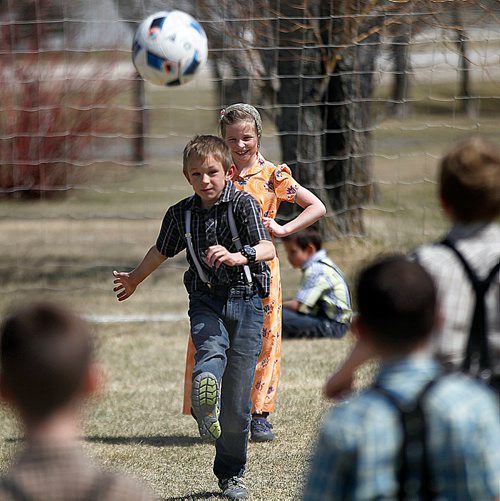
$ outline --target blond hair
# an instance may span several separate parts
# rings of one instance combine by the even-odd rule
[[[225,173],[227,173],[233,164],[230,150],[223,140],[223,139],[213,135],[197,135],[188,142],[184,149],[183,156],[183,174],[187,177],[188,171],[188,167],[194,160],[203,161],[210,157],[221,163],[222,166]]]

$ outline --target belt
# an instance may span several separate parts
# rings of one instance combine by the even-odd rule
[[[210,287],[204,284],[199,286],[198,286],[194,292],[202,292],[210,295],[222,297],[240,297],[251,296],[259,292],[255,284],[247,284],[225,285],[211,285]]]

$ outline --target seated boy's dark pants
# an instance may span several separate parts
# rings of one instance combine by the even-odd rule
[[[347,325],[329,319],[301,313],[287,308],[283,308],[282,313],[282,329],[284,338],[322,337],[327,337],[340,338],[344,336],[348,329]]]
[[[251,420],[251,392],[257,360],[262,346],[263,311],[261,299],[254,290],[246,286],[237,286],[224,290],[196,291],[191,294],[189,300],[189,313],[192,339],[196,350],[193,378],[203,372],[211,372],[217,379],[221,387],[221,404],[219,420],[222,432],[220,437],[216,442],[216,455],[214,463],[214,473],[220,479],[244,475],[247,456],[248,434]]]

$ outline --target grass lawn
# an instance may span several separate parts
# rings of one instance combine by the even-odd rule
[[[151,485],[157,496],[168,499],[217,499],[218,488],[211,472],[214,447],[200,442],[194,420],[181,414],[184,361],[188,333],[187,298],[181,281],[186,261],[183,255],[169,261],[142,285],[133,298],[119,305],[112,292],[112,269],[131,269],[155,240],[165,208],[189,193],[189,187],[181,175],[179,150],[194,132],[217,132],[213,118],[215,108],[213,96],[200,94],[195,101],[187,86],[174,92],[150,93],[152,136],[163,130],[172,147],[168,158],[153,157],[148,168],[136,168],[101,165],[92,168],[91,183],[59,200],[3,201],[0,207],[0,275],[3,287],[0,310],[15,302],[44,298],[64,301],[90,317],[121,316],[122,321],[95,324],[99,346],[99,359],[108,377],[103,395],[89,406],[85,423],[85,446],[90,454],[108,466],[129,472]],[[498,99],[482,103],[488,111],[472,120],[460,116],[443,100],[426,100],[416,89],[413,110],[405,121],[385,118],[377,110],[377,125],[373,137],[373,172],[380,191],[376,202],[363,208],[367,232],[363,238],[348,238],[327,243],[326,248],[351,281],[364,261],[384,251],[406,250],[419,243],[437,238],[447,228],[436,201],[434,180],[437,160],[450,142],[476,131],[492,139],[498,135]],[[352,340],[350,336],[342,340],[284,340],[282,377],[277,412],[271,417],[278,439],[270,444],[250,444],[247,480],[253,499],[272,500],[297,499],[320,417],[329,404],[321,398],[321,389],[327,375],[336,368],[348,351]],[[8,410],[0,413],[0,469],[5,469],[20,440],[16,424]],[[282,258],[283,295],[292,295],[300,277]],[[153,321],[127,322],[136,314],[151,316],[170,313],[178,320],[167,322]],[[264,144],[273,157],[277,151],[277,141],[269,125]],[[368,384],[374,369],[368,366],[358,373],[357,386]],[[447,93],[443,85],[433,95]]]

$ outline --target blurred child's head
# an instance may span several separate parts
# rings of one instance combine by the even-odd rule
[[[282,238],[288,260],[294,268],[302,268],[304,264],[308,261],[310,257],[322,248],[322,238],[320,232],[314,228],[311,227],[306,229]]]
[[[191,140],[185,147],[183,157],[183,173],[197,195],[201,198],[203,206],[207,208],[213,205],[219,198],[224,188],[226,183],[231,178],[233,161],[229,149],[221,138],[211,135],[198,135]]]
[[[23,419],[34,422],[46,419],[87,395],[89,371],[92,364],[93,350],[93,341],[90,329],[86,322],[78,316],[61,306],[46,302],[40,302],[21,307],[8,315],[3,321],[0,332],[0,386],[3,398],[16,408]]]
[[[248,165],[254,162],[259,149],[262,132],[262,121],[259,113],[253,106],[242,103],[238,103],[221,110],[219,127],[221,135],[230,149],[236,166],[240,168]]]
[[[437,320],[437,292],[432,278],[420,264],[410,261],[402,255],[393,255],[373,262],[360,273],[357,285],[358,316],[355,321],[355,330],[376,348],[385,353],[408,353],[426,343]]]
[[[443,158],[440,165],[439,187],[442,203],[445,210],[454,221],[465,223],[493,221],[500,213],[500,150],[494,145],[479,137],[471,137],[456,144]]]

